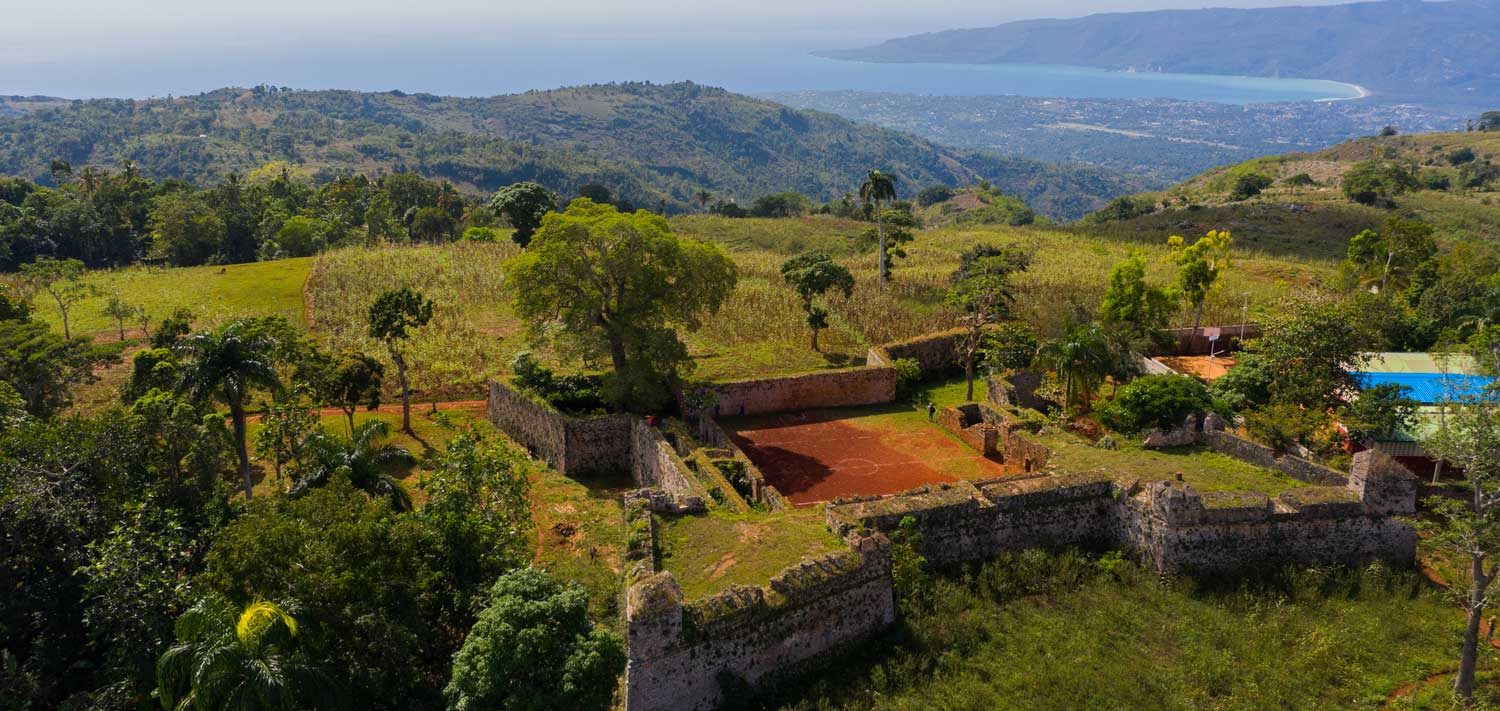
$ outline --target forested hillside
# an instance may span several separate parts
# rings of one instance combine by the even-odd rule
[[[127,159],[137,161],[147,176],[212,184],[231,171],[247,171],[277,159],[306,167],[319,181],[352,172],[411,171],[449,181],[466,193],[488,193],[508,183],[532,179],[564,193],[590,183],[605,184],[633,203],[681,211],[697,205],[699,192],[746,203],[763,194],[793,190],[824,201],[856,190],[864,173],[874,167],[896,174],[905,194],[931,183],[962,185],[985,179],[1051,217],[1074,218],[1100,206],[1110,198],[1142,189],[1145,185],[1098,168],[1059,166],[943,147],[910,135],[688,83],[667,85],[613,84],[483,98],[454,98],[419,94],[226,88],[197,96],[147,100],[95,100],[74,102],[14,98],[0,102],[12,115],[0,114],[0,172],[46,181],[51,160],[112,167]]]
[[[1204,9],[1102,14],[1075,19],[1021,21],[986,28],[953,30],[894,39],[872,47],[823,52],[828,57],[883,62],[1006,63],[1065,64],[1113,69],[1256,76],[1297,77],[1355,82],[1385,94],[1438,97],[1465,104],[1486,100],[1500,90],[1500,45],[1493,40],[1500,31],[1500,4],[1493,0],[1453,0],[1447,3],[1399,0],[1326,6],[1243,9]]]

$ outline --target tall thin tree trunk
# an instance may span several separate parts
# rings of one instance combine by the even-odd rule
[[[402,431],[408,434],[413,434],[410,422],[410,406],[409,387],[404,360],[398,349],[392,346],[390,350],[392,359],[397,367],[398,381],[401,392],[402,406]]]
[[[1474,689],[1481,621],[1485,607],[1485,592],[1489,582],[1484,573],[1484,555],[1471,555],[1472,581],[1467,613],[1468,614],[1459,668],[1454,686],[1455,694],[1466,700],[1472,699]]]
[[[883,290],[886,283],[886,269],[887,265],[886,244],[883,228],[883,221],[881,211],[880,204],[877,200],[875,207],[877,222],[877,228],[879,248],[878,281],[879,288]]]
[[[247,443],[247,435],[246,418],[242,402],[232,401],[230,405],[235,441],[244,490],[247,500],[253,498],[253,485]]]
[[[968,359],[965,365],[965,370],[967,385],[966,401],[970,402],[974,402],[974,359],[972,354]]]
[[[811,337],[811,347],[815,352],[819,350],[819,345],[818,341],[819,329],[813,327]]]

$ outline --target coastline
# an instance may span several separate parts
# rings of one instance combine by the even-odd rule
[[[1336,83],[1352,87],[1356,90],[1358,96],[1348,97],[1329,97],[1314,99],[1314,103],[1327,103],[1343,101],[1350,101],[1364,99],[1374,95],[1371,91],[1362,85],[1349,82],[1334,82]]]

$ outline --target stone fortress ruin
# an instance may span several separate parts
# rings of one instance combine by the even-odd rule
[[[638,489],[625,496],[627,542],[624,605],[628,658],[624,690],[627,711],[713,709],[722,704],[724,689],[764,688],[893,625],[896,616],[888,536],[909,516],[922,534],[921,554],[938,565],[976,561],[1032,547],[1106,547],[1124,550],[1165,573],[1228,574],[1288,564],[1361,564],[1376,560],[1411,566],[1417,549],[1415,529],[1395,517],[1415,513],[1416,478],[1378,450],[1358,453],[1348,474],[1276,452],[1226,431],[1216,416],[1191,418],[1173,430],[1151,432],[1146,446],[1201,445],[1226,456],[1279,472],[1307,484],[1273,496],[1252,491],[1198,491],[1164,471],[1157,481],[1107,471],[1061,471],[1050,452],[1006,411],[1029,397],[1028,388],[992,380],[987,401],[943,408],[934,420],[984,457],[1006,464],[1008,476],[932,483],[902,493],[843,497],[824,503],[825,524],[844,541],[844,550],[802,561],[774,576],[762,587],[739,586],[699,600],[687,600],[672,573],[657,562],[655,516],[702,512],[724,487],[732,487],[754,504],[778,510],[792,505],[719,422],[719,415],[756,415],[892,403],[897,398],[894,360],[910,357],[928,374],[942,373],[952,365],[955,333],[941,333],[871,349],[864,368],[710,385],[718,409],[652,426],[638,416],[621,414],[589,419],[567,417],[499,382],[490,382],[489,417],[493,423],[570,477],[603,471],[630,471]]]

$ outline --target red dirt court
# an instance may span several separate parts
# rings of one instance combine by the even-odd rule
[[[732,438],[782,495],[799,507],[850,495],[887,495],[912,489],[925,484],[998,477],[1015,473],[999,462],[989,460],[927,419],[925,414],[902,408],[863,408],[856,410],[822,410],[734,419],[724,423]]]

